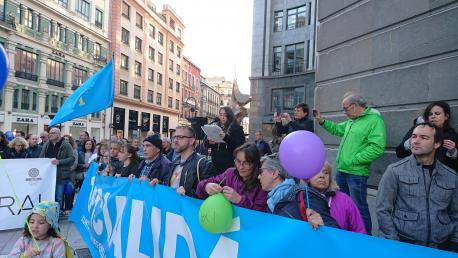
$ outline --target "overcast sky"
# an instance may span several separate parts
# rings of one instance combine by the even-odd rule
[[[242,92],[249,93],[250,86],[248,77],[250,76],[251,62],[252,18],[253,1],[249,0],[155,0],[154,2],[158,11],[162,10],[163,3],[171,6],[184,22],[186,27],[184,31],[184,55],[197,65],[201,70],[201,74],[206,77],[215,76],[225,76],[227,80],[232,81],[236,74],[238,85]]]

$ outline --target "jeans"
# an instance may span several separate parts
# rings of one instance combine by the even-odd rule
[[[56,184],[55,199],[59,204],[59,206],[61,210],[63,209],[64,193],[64,187],[66,183],[67,182],[57,182]]]
[[[365,224],[366,230],[370,235],[371,233],[372,225],[371,218],[368,206],[367,199],[367,182],[368,176],[362,176],[354,175],[342,172],[337,172],[336,177],[336,181],[341,191],[345,193],[351,197],[355,203],[359,210],[363,219]]]

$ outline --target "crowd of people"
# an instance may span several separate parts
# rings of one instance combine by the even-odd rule
[[[99,173],[106,176],[137,178],[153,187],[158,183],[174,188],[178,194],[203,199],[216,193],[221,193],[233,204],[241,207],[307,221],[315,228],[324,225],[364,234],[372,234],[372,221],[367,202],[367,182],[372,162],[382,156],[386,147],[386,130],[383,117],[379,111],[368,106],[364,97],[356,93],[348,93],[342,97],[342,109],[348,120],[337,123],[322,116],[318,109],[313,110],[314,120],[327,132],[341,138],[334,168],[326,161],[321,171],[306,181],[290,177],[259,130],[256,134],[256,142],[246,142],[243,130],[229,107],[221,107],[217,124],[222,128],[221,141],[207,139],[205,152],[196,151],[196,132],[190,126],[178,126],[171,140],[154,133],[141,140],[135,139],[131,142],[118,139],[102,140],[98,143],[92,140],[87,132],[81,132],[76,143],[70,134],[62,136],[59,128],[52,128],[40,135],[40,144],[36,135],[19,136],[8,142],[4,135],[0,133],[0,151],[3,158],[28,158],[41,157],[52,158],[52,164],[57,166],[56,200],[64,214],[71,210],[74,194],[65,190],[69,184],[77,189],[81,186],[87,169],[92,162],[98,163]],[[376,205],[376,212],[381,237],[457,252],[458,248],[458,183],[457,134],[450,124],[451,114],[449,105],[445,102],[433,102],[425,109],[422,119],[417,119],[396,150],[398,156],[401,160],[388,166],[380,182]],[[274,113],[273,135],[278,137],[300,130],[314,131],[314,122],[309,116],[310,110],[304,102],[295,107],[294,120],[287,114]]]

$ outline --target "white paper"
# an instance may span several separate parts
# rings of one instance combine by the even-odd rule
[[[223,131],[219,126],[215,125],[205,125],[201,127],[203,128],[202,129],[207,136],[208,139],[213,141],[217,143],[224,143],[223,139],[220,136],[221,133],[223,133]]]

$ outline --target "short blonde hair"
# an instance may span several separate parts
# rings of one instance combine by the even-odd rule
[[[21,137],[18,137],[14,138],[11,142],[10,141],[8,145],[10,148],[14,148],[17,145],[23,145],[25,150],[26,149],[30,146],[29,145],[25,139]]]
[[[334,192],[338,190],[338,186],[336,182],[335,175],[335,174],[331,165],[328,161],[325,161],[325,163],[323,167],[326,171],[328,171],[330,180],[328,190]]]

